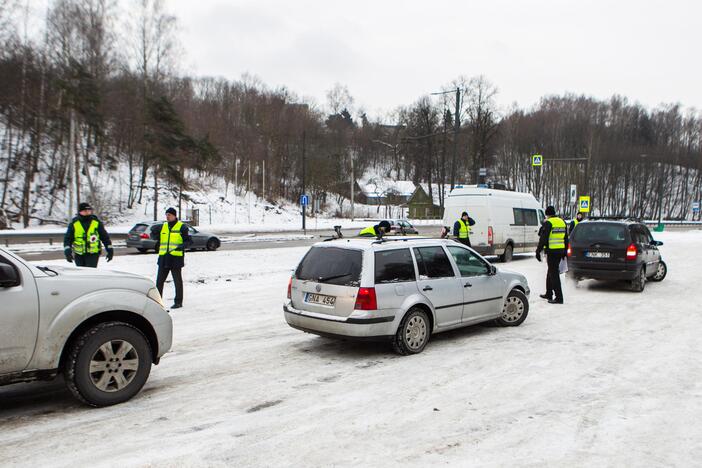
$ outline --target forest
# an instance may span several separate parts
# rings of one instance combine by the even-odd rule
[[[679,103],[663,103],[651,109],[618,94],[606,100],[575,94],[545,96],[529,108],[499,106],[499,86],[477,72],[443,82],[437,77],[436,89],[380,116],[367,116],[344,84],[330,84],[324,104],[302,98],[289,88],[271,88],[253,75],[231,78],[189,76],[180,69],[183,47],[178,38],[178,19],[170,13],[166,0],[50,0],[40,32],[28,28],[28,3],[17,0],[0,0],[0,227],[64,222],[80,201],[88,201],[107,217],[117,209],[113,195],[102,192],[98,175],[122,169],[126,176],[119,206],[129,208],[149,194],[157,217],[159,192],[181,193],[212,177],[221,177],[236,190],[250,190],[268,200],[297,200],[303,190],[322,201],[334,196],[339,204],[350,197],[351,181],[369,170],[396,179],[426,184],[441,204],[453,185],[481,183],[532,193],[541,201],[570,213],[569,186],[577,183],[579,194],[590,195],[595,214],[649,218],[692,219],[691,203],[702,198],[702,113]],[[544,167],[533,168],[531,155],[543,154]],[[126,2],[133,13],[126,19],[120,12]]]

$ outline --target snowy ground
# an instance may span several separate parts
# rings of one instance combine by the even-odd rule
[[[522,326],[515,328],[476,326],[435,336],[421,355],[399,358],[383,345],[340,342],[301,333],[286,326],[281,309],[287,278],[306,248],[187,254],[185,308],[174,312],[175,339],[173,351],[155,368],[143,392],[129,403],[106,409],[88,409],[74,402],[58,382],[0,388],[0,459],[5,466],[204,466],[427,466],[439,464],[467,466],[693,466],[702,458],[702,378],[700,305],[694,295],[702,281],[702,271],[694,254],[702,245],[702,231],[668,232],[655,236],[666,242],[661,250],[669,266],[669,277],[661,284],[649,283],[642,294],[629,292],[618,286],[589,282],[566,285],[566,306],[552,306],[539,299],[546,267],[529,256],[516,259],[508,268],[525,273],[533,290],[530,315]],[[109,267],[155,276],[155,256],[117,257]]]

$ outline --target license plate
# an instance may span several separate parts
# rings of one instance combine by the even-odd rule
[[[592,258],[610,258],[610,253],[608,252],[587,252],[585,257]]]
[[[307,293],[306,295],[305,302],[312,304],[317,304],[327,306],[335,306],[336,297],[332,296],[318,294],[312,293]]]

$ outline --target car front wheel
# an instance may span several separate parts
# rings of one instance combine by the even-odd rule
[[[217,250],[218,247],[219,249],[220,244],[219,240],[215,238],[211,238],[207,241],[206,248],[209,251],[213,251]]]
[[[152,356],[148,340],[137,328],[122,322],[106,322],[97,325],[80,335],[71,346],[64,369],[64,375],[67,386],[76,398],[91,406],[98,407],[109,406],[127,401],[139,392],[147,380],[151,370]]]
[[[496,319],[497,324],[501,326],[517,326],[524,322],[528,314],[529,308],[529,304],[527,296],[521,291],[514,288],[508,295],[503,304],[502,313],[500,317]]]
[[[430,322],[426,312],[419,308],[412,308],[407,313],[400,324],[393,340],[393,348],[397,353],[402,355],[417,354],[423,351],[431,335]]]
[[[662,260],[660,260],[658,266],[656,270],[656,274],[651,278],[652,281],[659,282],[663,280],[666,277],[667,273],[667,267],[666,263]]]

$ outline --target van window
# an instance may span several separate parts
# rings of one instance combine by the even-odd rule
[[[543,224],[545,217],[545,215],[543,210],[539,209],[538,212],[538,224],[541,225]]]
[[[375,284],[415,281],[415,272],[413,260],[409,249],[394,250],[377,252],[375,254]]]
[[[296,279],[306,280],[337,285],[357,286],[359,284],[362,262],[362,252],[359,250],[336,248],[337,247],[313,247],[305,256],[299,265],[295,273]]]
[[[524,220],[523,213],[522,209],[518,208],[513,208],[514,220],[513,225],[521,226],[524,225]]]
[[[454,277],[454,271],[447,256],[442,247],[438,246],[434,247],[424,247],[414,248],[415,256],[417,260],[417,264],[420,277],[431,278]]]
[[[486,264],[477,256],[472,252],[464,248],[448,246],[448,249],[455,261],[462,277],[469,277],[487,275],[489,270]]]
[[[535,209],[522,209],[524,224],[528,226],[534,226],[538,225],[538,222],[537,213]]]

